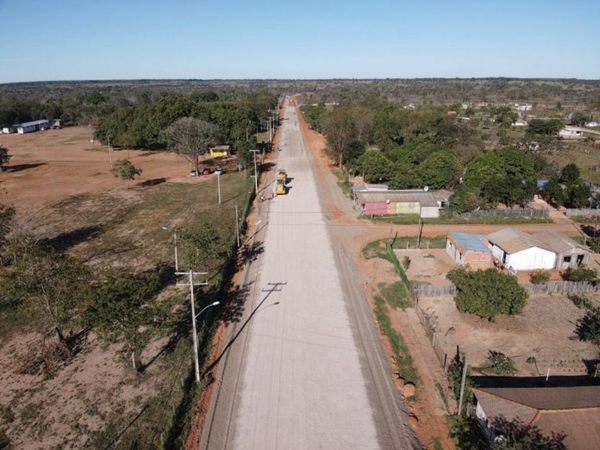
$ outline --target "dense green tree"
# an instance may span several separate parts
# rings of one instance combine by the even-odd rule
[[[517,278],[492,269],[473,271],[468,271],[461,267],[449,272],[447,276],[457,286],[456,305],[460,311],[474,314],[492,321],[500,314],[519,314],[525,305],[527,298],[527,292],[518,283]]]
[[[585,125],[586,122],[590,120],[590,116],[582,112],[578,111],[571,114],[569,120],[571,125],[581,126]]]
[[[360,173],[368,183],[385,183],[392,179],[394,175],[394,167],[392,162],[379,150],[367,150],[363,155],[358,158],[356,166]]]
[[[572,208],[586,208],[590,206],[591,193],[591,189],[586,183],[581,180],[579,180],[567,187],[565,206]]]
[[[568,163],[570,164],[565,165],[561,171],[559,182],[566,184],[564,185],[570,186],[576,182],[580,177],[580,170],[577,165],[573,163]]]
[[[596,308],[588,309],[585,315],[576,322],[576,332],[580,340],[591,342],[600,347],[600,308]]]
[[[423,188],[423,182],[415,167],[402,163],[398,163],[394,165],[394,173],[389,182],[389,187],[392,189],[402,189]]]
[[[454,192],[450,198],[450,209],[455,212],[460,214],[475,210],[479,205],[480,199],[479,190],[468,186],[464,184],[460,184],[454,191]]]
[[[224,242],[215,226],[210,222],[202,222],[193,226],[182,229],[179,234],[180,238],[182,254],[182,266],[199,270],[216,270],[225,255],[224,250]]]
[[[498,416],[491,421],[491,425],[495,431],[496,436],[501,437],[495,440],[491,446],[492,450],[566,450],[567,448],[563,441],[567,436],[563,433],[553,431],[550,436],[544,435],[538,427],[534,425],[527,425],[518,417],[513,420],[509,420],[502,416]]]
[[[458,180],[461,174],[460,164],[456,156],[452,152],[446,151],[439,151],[431,155],[424,161],[420,164],[418,169],[424,184],[432,189],[448,188],[452,187]]]
[[[518,118],[518,113],[510,108],[509,106],[501,106],[493,110],[494,118],[495,122],[500,125],[504,127],[508,127],[512,125]]]
[[[533,119],[528,122],[527,136],[545,135],[549,136],[552,135],[556,135],[564,126],[563,122],[559,119]]]

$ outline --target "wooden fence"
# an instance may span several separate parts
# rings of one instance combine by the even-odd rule
[[[566,208],[566,215],[569,217],[575,217],[579,216],[586,217],[596,217],[596,218],[600,217],[600,209],[591,209],[587,208],[583,209],[568,208],[567,210]]]
[[[541,217],[543,218],[548,217],[548,210],[544,208],[542,209],[522,208],[517,209],[499,209],[481,210],[477,210],[461,214],[459,217],[471,218],[472,217]]]
[[[426,297],[431,298],[431,297],[454,296],[456,293],[456,286],[452,284],[452,285],[439,286],[429,285],[413,285],[412,290],[413,296],[422,297]]]

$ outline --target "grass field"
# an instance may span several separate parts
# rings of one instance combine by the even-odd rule
[[[159,296],[162,307],[171,313],[156,329],[152,339],[142,353],[143,372],[135,375],[117,344],[106,346],[96,339],[92,330],[80,352],[50,379],[38,375],[17,375],[18,363],[41,338],[35,326],[35,316],[28,310],[0,310],[1,335],[0,366],[9,369],[0,371],[0,425],[15,448],[45,446],[87,448],[144,448],[181,447],[185,438],[191,412],[199,391],[193,378],[187,290],[169,284]],[[95,271],[108,267],[117,267],[134,272],[154,267],[161,263],[173,265],[172,233],[162,230],[161,225],[182,229],[210,221],[220,236],[225,256],[213,267],[187,267],[183,260],[181,269],[209,270],[209,286],[197,295],[200,305],[218,298],[224,303],[229,279],[235,267],[235,254],[229,252],[235,241],[235,205],[241,218],[252,192],[252,182],[241,173],[231,173],[221,177],[222,205],[217,202],[216,178],[199,184],[162,183],[74,195],[36,213],[20,223],[19,228],[33,234],[45,244],[77,256]],[[220,317],[219,311],[204,314],[199,324],[199,335],[201,364],[207,359],[214,328]]]
[[[570,142],[565,144],[563,150],[544,153],[544,157],[550,162],[555,164],[559,169],[570,163],[574,163],[580,168],[582,176],[584,179],[593,183],[600,184],[600,150],[595,149],[583,142]]]

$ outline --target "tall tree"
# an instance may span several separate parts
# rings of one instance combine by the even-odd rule
[[[460,177],[461,173],[460,164],[456,156],[452,152],[446,151],[438,151],[429,156],[419,167],[419,171],[424,184],[433,189],[438,189],[446,187],[453,187]]]
[[[199,173],[199,161],[200,157],[208,152],[209,147],[216,144],[218,128],[212,124],[196,118],[188,117],[182,117],[175,122],[163,131],[170,150],[187,159],[195,170]]]
[[[328,149],[332,157],[337,160],[338,166],[341,169],[346,161],[348,152],[351,145],[357,138],[357,130],[354,118],[347,109],[336,108],[326,116],[323,122],[323,130],[326,135],[328,145]]]

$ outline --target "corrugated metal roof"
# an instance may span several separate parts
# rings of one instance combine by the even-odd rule
[[[492,243],[503,249],[507,253],[512,254],[534,247],[545,249],[549,251],[554,251],[545,244],[536,239],[531,235],[512,228],[506,228],[490,234],[485,237]]]
[[[547,387],[502,387],[478,388],[478,390],[526,406],[540,410],[558,410],[569,409],[596,408],[600,407],[600,385],[593,385],[589,386]]]
[[[484,243],[485,239],[484,235],[459,232],[449,232],[449,238],[452,239],[455,244],[459,246],[464,250],[475,251],[479,252],[490,253],[488,246]]]
[[[422,206],[429,206],[436,207],[438,204],[432,193],[420,190],[393,191],[389,190],[390,191],[378,192],[359,192],[356,194],[359,200],[364,203],[370,203],[374,202],[379,203],[384,202],[409,203],[418,203]]]
[[[22,127],[32,126],[39,125],[45,123],[49,123],[49,121],[44,119],[43,120],[39,120],[27,122],[23,123],[18,126]]]
[[[360,185],[352,186],[351,190],[354,192],[359,192],[380,191],[388,191],[388,185],[384,184],[364,184]]]
[[[587,248],[568,237],[552,230],[549,230],[533,234],[533,237],[547,246],[548,248],[557,253],[561,253],[570,252],[578,249],[584,252],[590,252]]]
[[[564,410],[558,411],[541,411],[533,421],[532,424],[537,426],[545,435],[549,436],[554,432],[561,432],[567,434],[564,443],[567,449],[588,450],[596,450],[600,448],[600,408],[594,408],[592,409]]]

